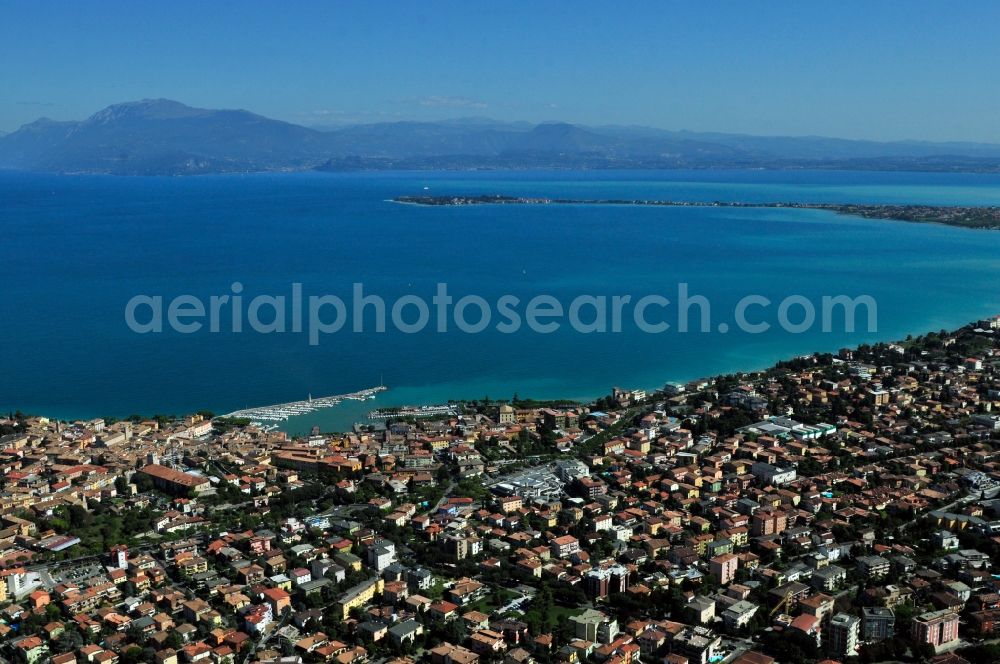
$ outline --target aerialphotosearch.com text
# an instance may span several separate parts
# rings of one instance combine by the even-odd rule
[[[233,282],[226,293],[202,297],[186,294],[169,297],[159,294],[138,294],[128,300],[123,311],[128,329],[140,334],[158,334],[169,330],[180,334],[213,333],[305,334],[310,345],[319,345],[325,336],[340,333],[385,333],[392,330],[409,335],[426,332],[479,334],[490,330],[509,335],[525,330],[540,334],[551,334],[566,328],[582,334],[616,334],[632,328],[648,334],[679,333],[727,333],[734,330],[750,334],[763,334],[776,327],[788,333],[804,333],[811,330],[855,332],[856,326],[868,332],[877,332],[877,303],[870,295],[826,295],[812,298],[793,293],[776,300],[759,294],[748,294],[726,308],[726,318],[713,318],[712,302],[706,296],[692,293],[688,283],[680,282],[673,293],[579,294],[569,298],[540,292],[531,296],[504,294],[490,299],[476,294],[452,295],[446,283],[438,283],[430,297],[412,293],[390,298],[366,291],[363,283],[354,283],[347,298],[331,294],[305,294],[301,283],[291,283],[288,293],[249,295],[241,282]]]

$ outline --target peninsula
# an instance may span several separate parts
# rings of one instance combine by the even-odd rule
[[[682,207],[779,208],[826,210],[842,214],[867,218],[927,223],[937,223],[963,227],[995,230],[1000,228],[1000,206],[939,206],[912,204],[899,205],[891,204],[862,204],[778,202],[704,201],[683,201],[648,199],[577,199],[534,197],[520,197],[492,194],[482,195],[444,196],[419,195],[395,197],[393,202],[426,206],[511,205],[604,205]]]

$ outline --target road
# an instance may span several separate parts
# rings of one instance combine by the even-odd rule
[[[495,610],[496,615],[503,614],[509,611],[515,611],[520,610],[525,601],[532,600],[534,588],[531,593],[527,592],[523,587],[518,587],[522,594],[518,597],[513,599],[505,605]]]
[[[105,559],[108,555],[105,553],[101,553],[60,560],[61,561],[48,562],[25,566],[25,570],[38,572],[40,571],[51,570],[74,565],[87,561],[95,561]],[[154,551],[158,549],[158,545],[143,545],[136,547],[130,547],[130,553],[140,553]]]
[[[286,610],[278,624],[268,631],[258,644],[254,647],[248,650],[247,654],[243,661],[243,664],[248,664],[252,655],[259,650],[263,650],[268,642],[287,622],[289,618],[293,615],[293,611],[289,610]]]
[[[948,504],[928,511],[949,511],[958,504],[965,504],[979,500],[978,491],[974,494],[968,494],[960,497]],[[898,528],[901,533],[916,523],[921,519],[917,518],[903,524]],[[919,516],[923,516],[928,513],[924,513]]]
[[[432,514],[437,512],[437,510],[441,508],[451,496],[450,495],[456,485],[456,482],[453,478],[445,489],[441,497],[434,507],[429,510],[426,514]]]

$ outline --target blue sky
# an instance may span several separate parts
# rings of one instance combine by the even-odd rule
[[[95,2],[0,0],[0,130],[9,131],[40,116],[78,120],[114,102],[161,96],[204,107],[242,108],[301,124],[485,116],[507,120],[562,120],[591,124],[639,124],[674,129],[796,135],[812,134],[854,138],[1000,141],[1000,2],[962,2],[960,11],[945,2],[627,2],[314,2]]]

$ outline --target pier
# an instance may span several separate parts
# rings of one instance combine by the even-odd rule
[[[346,400],[364,401],[374,399],[377,394],[389,389],[383,385],[377,386],[346,394],[313,398],[311,395],[305,400],[239,410],[220,416],[226,418],[233,418],[248,419],[257,424],[282,422],[289,418],[314,412],[318,410],[336,406]]]

